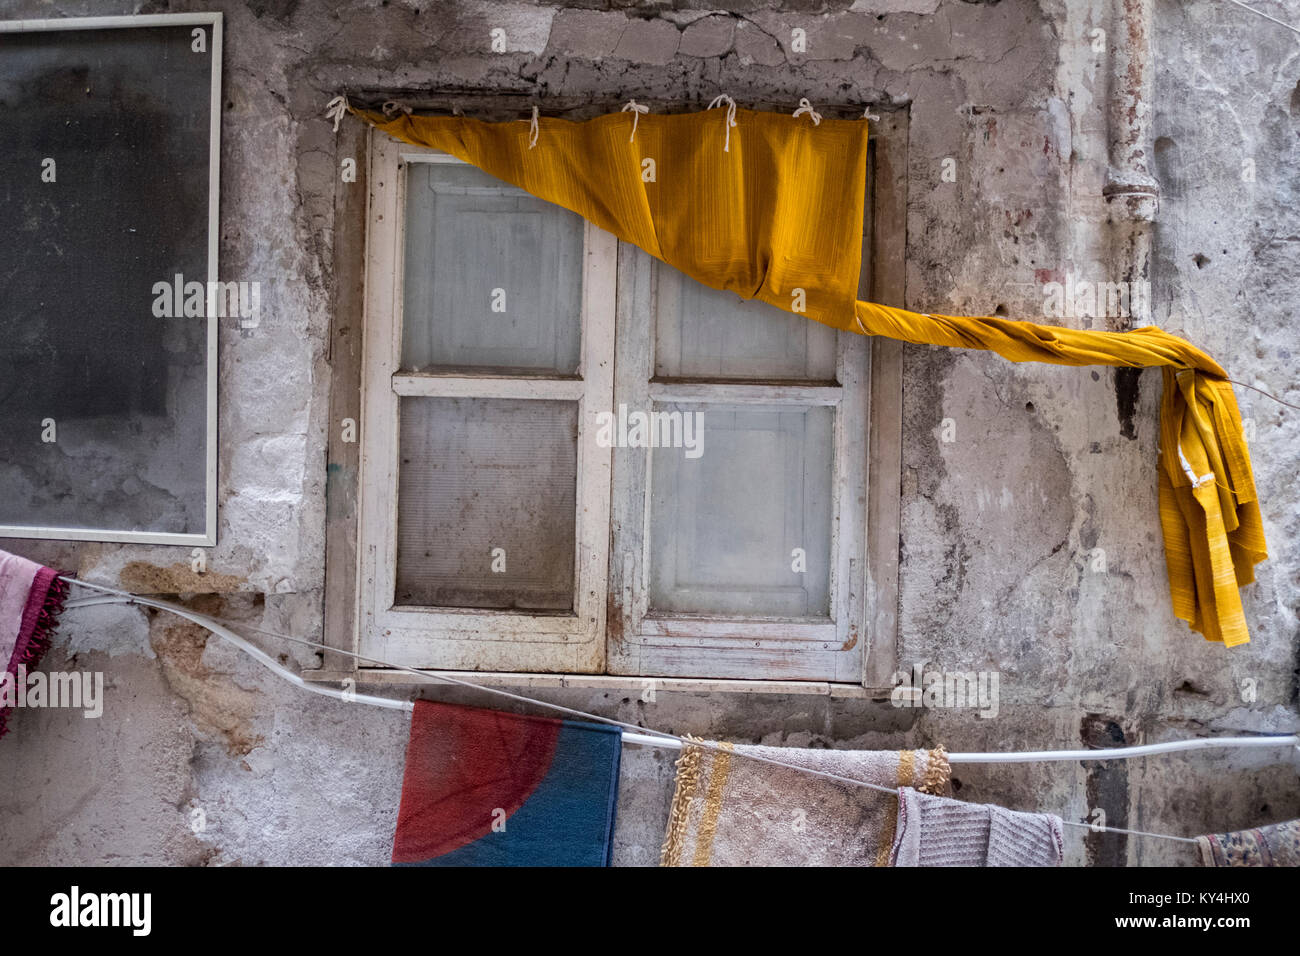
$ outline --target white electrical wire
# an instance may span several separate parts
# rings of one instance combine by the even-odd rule
[[[1292,25],[1263,12],[1256,8],[1250,6],[1240,0],[1229,0],[1229,2],[1234,4],[1239,7],[1282,26],[1300,35],[1300,29]]]
[[[1214,749],[1243,749],[1300,746],[1300,736],[1292,735],[1273,736],[1199,738],[1117,748],[1064,751],[958,753],[945,754],[951,764],[1099,761],[1134,758],[1175,752]],[[637,745],[658,746],[670,749],[680,749],[675,743],[635,734],[624,734],[625,742]]]
[[[62,575],[59,580],[105,593],[106,597],[69,601],[64,608],[71,609],[107,604],[136,604],[172,612],[208,630],[242,650],[278,676],[306,690],[343,701],[408,711],[413,710],[413,702],[369,695],[361,695],[302,679],[224,625],[223,621],[179,606]],[[243,625],[258,633],[414,675],[428,682],[447,682],[592,721],[623,727],[622,742],[680,750],[685,745],[721,752],[724,748],[712,742],[695,740],[474,683],[439,672],[429,672],[387,662],[301,638]],[[1208,738],[1096,751],[946,754],[949,763],[1023,762],[1041,760],[1112,760],[1176,751],[1226,747],[1241,748],[1283,746],[1300,746],[1300,735],[1270,737]],[[727,750],[730,755],[893,795],[896,789],[741,751]],[[1104,833],[1119,833],[1195,844],[1195,838],[1099,825],[1063,819],[1063,825]]]

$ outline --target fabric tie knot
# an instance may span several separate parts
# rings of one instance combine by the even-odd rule
[[[706,108],[710,110],[726,103],[727,109],[724,127],[726,134],[724,142],[724,151],[729,152],[729,133],[731,128],[737,125],[735,117],[736,104],[733,98],[726,94],[719,94]]]
[[[649,107],[644,105],[638,104],[634,99],[630,99],[622,108],[621,112],[626,112],[631,111],[633,115],[633,125],[629,138],[629,142],[633,142],[639,119],[639,115],[649,113]]]
[[[535,148],[539,135],[539,110],[538,106],[534,105],[531,112],[530,129],[529,149]]]
[[[815,126],[820,124],[822,118],[820,114],[816,112],[810,102],[806,97],[799,100],[799,106],[792,115],[796,118],[806,113],[812,118]]]
[[[346,95],[340,94],[329,101],[325,113],[326,119],[333,119],[333,127],[334,133],[338,131],[341,120],[349,110],[349,106]]]

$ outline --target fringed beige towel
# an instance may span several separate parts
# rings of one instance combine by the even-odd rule
[[[676,788],[661,861],[663,866],[887,866],[898,812],[897,795],[846,784],[747,758],[749,754],[888,787],[916,787],[930,793],[947,793],[950,770],[943,749],[897,751],[845,751],[714,744],[723,750],[687,745],[677,763]]]

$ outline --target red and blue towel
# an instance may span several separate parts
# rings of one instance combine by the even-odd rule
[[[525,716],[422,700],[415,703],[392,860],[397,865],[460,866],[606,866],[610,865],[621,753],[621,729],[594,723]]]

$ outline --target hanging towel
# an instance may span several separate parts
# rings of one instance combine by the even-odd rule
[[[600,724],[525,716],[422,700],[415,702],[392,859],[394,864],[441,866],[609,866],[611,853],[622,742],[620,728]]]
[[[661,862],[665,866],[861,866],[886,865],[897,813],[896,796],[819,777],[746,758],[750,754],[884,786],[920,786],[931,792],[945,792],[951,772],[942,748],[927,752],[919,750],[875,752],[722,745],[722,751],[687,744],[677,764],[676,786]]]
[[[1017,812],[991,805],[969,803],[918,792],[910,787],[899,790],[897,827],[889,863],[895,866],[962,866],[1017,867],[1058,866],[1063,859],[1063,830],[1061,818],[1049,814]]]
[[[58,578],[59,572],[0,550],[0,663],[6,667],[0,674],[0,738],[6,734],[9,715],[15,699],[20,666],[27,670],[36,668],[49,646],[69,586]]]
[[[1206,866],[1229,867],[1300,867],[1300,820],[1292,820],[1263,827],[1228,833],[1199,836],[1197,842],[1202,864]]]

